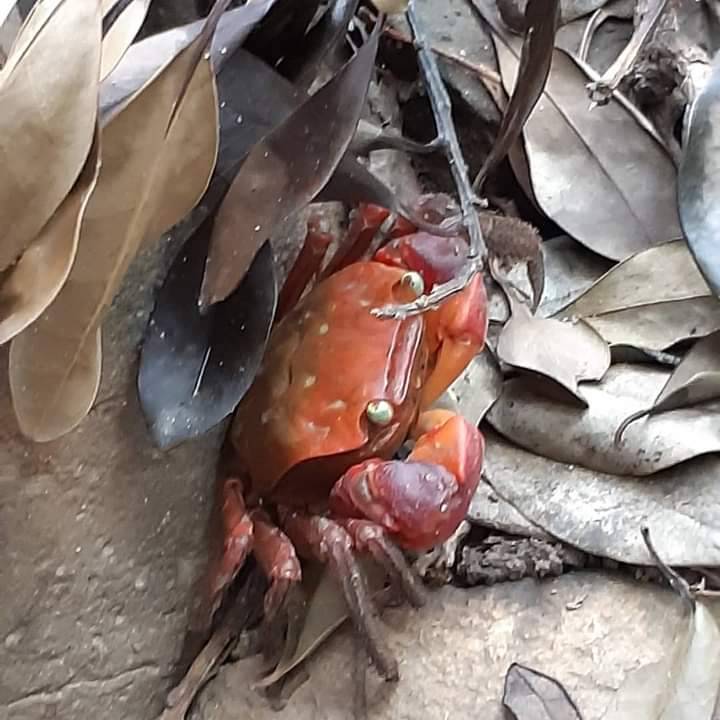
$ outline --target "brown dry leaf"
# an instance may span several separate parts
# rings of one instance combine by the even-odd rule
[[[645,365],[614,364],[607,372],[601,383],[584,385],[581,392],[587,403],[586,408],[550,400],[523,377],[506,381],[502,394],[487,415],[488,422],[500,433],[522,447],[554,460],[607,473],[642,476],[652,474],[697,456],[720,451],[720,403],[716,402],[656,415],[629,426],[619,447],[614,442],[616,431],[627,417],[650,406],[667,382],[671,373],[667,370]]]
[[[12,264],[32,242],[72,188],[88,156],[96,126],[98,85],[101,47],[101,17],[98,3],[85,0],[47,0],[38,4],[21,30],[7,63],[0,72],[0,154],[4,160],[0,182],[0,226],[4,229],[0,247],[0,271]]]
[[[654,350],[663,350],[684,339],[707,335],[720,327],[720,302],[712,296],[684,241],[673,241],[639,252],[611,269],[596,281],[594,285],[570,304],[555,313],[556,318],[581,317],[594,328],[613,346],[625,345]]]
[[[200,298],[201,305],[207,306],[223,300],[237,287],[259,249],[280,225],[309,203],[323,188],[334,172],[350,144],[363,107],[377,52],[381,26],[377,24],[366,41],[331,80],[309,97],[288,117],[250,150],[239,170],[217,213]]]
[[[349,615],[346,601],[337,581],[326,568],[310,567],[316,572],[304,573],[303,581],[308,597],[304,614],[297,621],[301,627],[288,632],[287,643],[281,657],[273,671],[256,683],[256,687],[268,687],[278,682],[315,652],[324,641],[347,620]],[[385,576],[380,567],[366,558],[359,558],[359,563],[365,577],[371,595],[376,595],[383,587]]]
[[[522,449],[498,436],[490,430],[485,432],[486,444],[484,474],[502,511],[495,514],[493,528],[530,535],[533,528],[541,528],[552,536],[587,553],[634,565],[650,565],[651,560],[639,530],[640,526],[651,522],[656,549],[671,566],[718,566],[720,562],[720,485],[717,481],[720,465],[717,455],[706,456],[678,465],[654,475],[651,482],[643,478],[612,475],[549,459]],[[489,512],[474,501],[468,518],[484,522]],[[481,496],[487,495],[483,482],[479,489]],[[517,515],[532,526],[524,528]],[[507,508],[516,510],[514,516]]]
[[[473,182],[473,189],[478,193],[489,174],[516,143],[522,132],[523,127],[540,97],[550,70],[555,35],[560,15],[560,0],[529,0],[524,13],[524,37],[515,87],[504,110],[503,117],[497,140]]]
[[[720,397],[720,332],[715,332],[696,343],[675,369],[651,407],[636,413],[627,418],[618,429],[616,436],[618,442],[627,426],[641,417],[690,406]]]
[[[102,53],[100,77],[102,80],[109,75],[119,62],[132,43],[141,27],[146,16],[151,0],[131,0],[114,19],[111,26],[105,34],[102,41]],[[107,19],[109,14],[118,3],[118,0],[102,0],[103,17]]]
[[[40,442],[54,439],[75,427],[84,417],[93,403],[99,380],[99,333],[104,312],[116,293],[130,263],[145,238],[154,239],[185,216],[203,194],[213,170],[217,148],[217,104],[213,72],[207,59],[197,64],[197,51],[204,38],[197,39],[170,62],[112,119],[102,132],[102,167],[82,225],[77,256],[65,286],[39,320],[12,341],[10,357],[10,378],[13,401],[22,433]],[[190,73],[192,78],[183,99],[175,105]]]
[[[5,277],[0,283],[0,344],[7,342],[36,320],[60,292],[70,272],[77,250],[81,224],[88,202],[97,180],[99,169],[99,132],[85,165],[74,187],[34,241],[14,266],[6,271]]]
[[[638,123],[636,118],[615,98],[602,108],[590,109],[586,87],[589,78],[572,58],[562,50],[556,48],[544,92],[524,128],[524,137],[535,198],[546,214],[578,241],[605,257],[618,260],[657,243],[682,237],[676,207],[676,171],[671,159],[658,140]],[[521,41],[514,37],[494,35],[500,71],[507,91],[514,85],[518,71]],[[473,0],[485,15],[494,12],[486,0]],[[581,198],[592,198],[592,202],[582,202]]]
[[[510,296],[512,316],[502,331],[497,346],[497,358],[513,367],[539,374],[556,382],[582,403],[586,403],[583,395],[579,393],[578,382],[585,380],[599,380],[604,376],[610,364],[610,352],[606,342],[588,325],[581,320],[565,322],[549,318],[534,317],[527,306]]]

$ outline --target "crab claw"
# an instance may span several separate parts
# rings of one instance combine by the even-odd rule
[[[426,550],[447,540],[466,516],[469,505],[478,485],[484,452],[484,441],[479,430],[460,416],[455,415],[420,436],[412,453],[406,461],[382,461],[378,459],[368,460],[349,469],[334,486],[330,498],[330,512],[335,517],[366,519],[384,528],[390,537],[403,547],[414,550]]]
[[[420,407],[427,407],[447,389],[484,345],[488,326],[486,293],[483,278],[477,273],[462,291],[444,301],[437,310],[426,314],[427,343],[435,362],[424,384]],[[419,232],[392,241],[376,253],[375,258],[378,262],[407,269],[420,275],[424,284],[424,291],[428,292],[436,285],[450,280],[458,274],[467,261],[468,244],[460,237],[445,237]]]

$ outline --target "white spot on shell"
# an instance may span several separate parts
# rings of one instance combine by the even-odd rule
[[[347,407],[346,401],[340,400],[335,400],[327,406],[329,410],[333,410],[344,411]]]
[[[327,323],[323,323],[319,326],[318,330],[318,334],[323,335],[327,334],[329,330],[329,326]]]
[[[360,299],[359,301],[359,305],[362,307],[370,307],[371,303],[372,302],[366,299]]]
[[[270,410],[265,410],[261,415],[261,423],[266,425],[269,421],[272,415],[272,411]]]
[[[317,378],[313,375],[309,375],[307,376],[306,376],[303,382],[303,386],[306,388],[312,387],[316,382]]]

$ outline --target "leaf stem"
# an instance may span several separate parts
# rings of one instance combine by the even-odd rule
[[[468,261],[460,274],[448,282],[439,285],[431,292],[410,303],[399,305],[390,305],[375,309],[371,312],[377,317],[399,319],[418,314],[438,305],[447,298],[463,290],[472,279],[483,267],[487,251],[475,206],[479,201],[472,188],[468,175],[468,168],[460,146],[452,116],[452,105],[446,88],[441,76],[435,56],[415,7],[415,0],[409,0],[406,16],[411,29],[419,63],[437,127],[437,141],[447,158],[459,198],[463,225],[468,234],[469,242]]]
[[[642,526],[640,530],[647,549],[653,561],[657,568],[673,589],[689,607],[692,611],[695,606],[695,602],[692,591],[687,581],[665,563],[660,557],[655,548],[650,536],[650,529],[646,526]]]

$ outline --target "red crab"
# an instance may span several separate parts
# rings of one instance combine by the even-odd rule
[[[221,483],[224,549],[211,573],[211,591],[215,606],[251,551],[269,582],[264,615],[271,618],[281,607],[290,586],[302,578],[298,556],[326,563],[343,588],[354,624],[368,640],[368,652],[379,673],[388,679],[397,679],[397,664],[384,646],[366,586],[354,555],[368,552],[402,588],[412,604],[420,604],[423,596],[400,548],[423,551],[447,540],[464,518],[479,481],[484,449],[482,434],[471,423],[450,411],[428,409],[484,345],[487,327],[486,294],[480,274],[460,293],[444,301],[438,309],[403,319],[381,319],[370,313],[373,308],[411,300],[452,277],[464,263],[468,247],[461,237],[442,237],[411,231],[377,251],[371,260],[353,262],[323,279],[274,327],[259,374],[238,408],[229,436],[235,471]],[[405,461],[391,459],[408,437],[415,439],[414,449]]]

